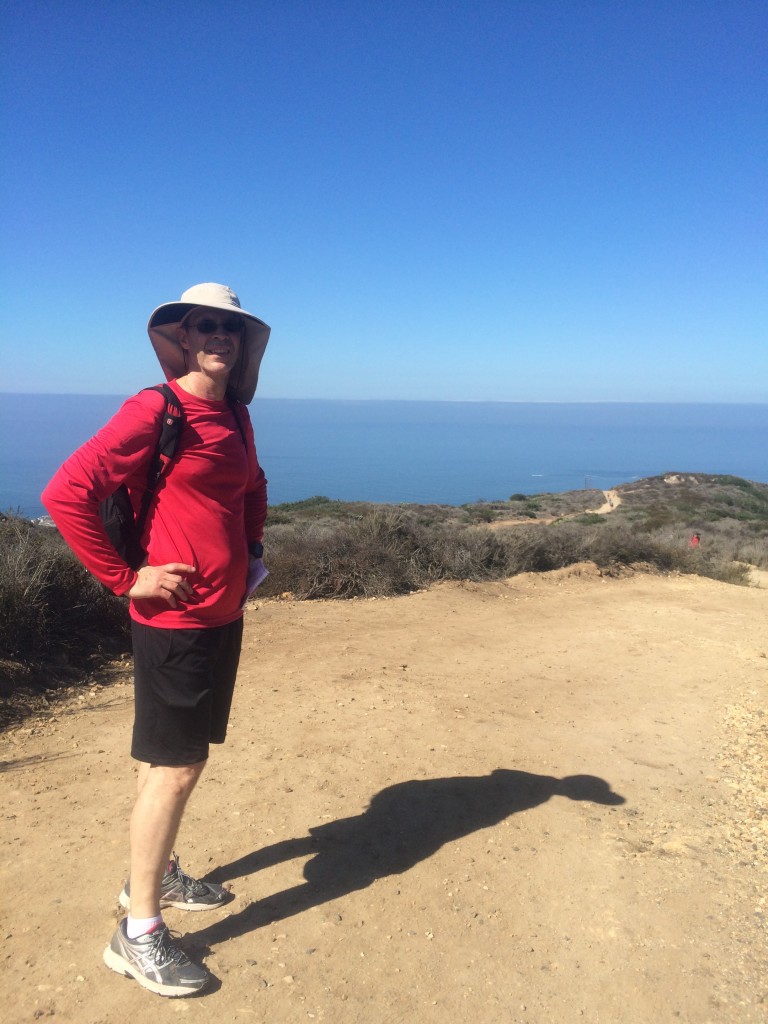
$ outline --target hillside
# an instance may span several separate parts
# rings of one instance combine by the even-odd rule
[[[490,522],[553,522],[583,514],[594,514],[594,510],[615,511],[641,527],[675,526],[693,529],[726,520],[749,525],[757,534],[768,535],[768,484],[758,483],[727,475],[672,472],[617,485],[612,491],[619,499],[614,508],[606,508],[606,491],[592,489],[553,493],[515,494],[507,499],[472,503],[462,506],[423,505],[413,504],[400,506],[429,524],[446,522],[462,525]],[[323,497],[315,497],[303,501],[274,506],[270,509],[270,524],[279,524],[359,518],[377,507],[365,502],[342,502]]]

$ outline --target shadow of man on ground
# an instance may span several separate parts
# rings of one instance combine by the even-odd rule
[[[624,798],[613,792],[604,780],[587,774],[559,778],[506,769],[496,769],[487,776],[414,780],[393,785],[377,793],[364,813],[311,828],[309,836],[286,840],[253,852],[215,870],[206,877],[212,881],[232,880],[299,856],[315,855],[304,867],[305,882],[245,907],[242,911],[205,928],[193,936],[196,943],[215,944],[369,886],[377,878],[403,873],[441,848],[444,844],[496,824],[512,814],[538,806],[555,796],[609,805],[624,804]]]

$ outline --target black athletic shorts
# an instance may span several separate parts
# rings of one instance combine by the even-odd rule
[[[193,629],[168,629],[149,626],[132,621],[135,691],[135,714],[131,754],[136,760],[164,766],[192,765],[207,759],[209,743],[224,743],[241,648],[243,622],[241,618],[225,626]]]

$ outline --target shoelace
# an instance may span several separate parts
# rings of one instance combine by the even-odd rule
[[[155,933],[149,952],[149,956],[157,965],[161,967],[169,963],[183,964],[188,959],[181,948],[175,945],[172,940],[171,934],[167,926],[161,926]]]
[[[175,873],[178,880],[184,889],[195,895],[204,895],[207,891],[207,886],[200,881],[193,878],[181,869],[177,861],[175,864]]]

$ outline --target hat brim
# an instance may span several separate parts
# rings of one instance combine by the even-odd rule
[[[161,305],[150,316],[147,327],[148,333],[156,354],[167,380],[172,380],[182,376],[187,372],[185,353],[178,340],[178,327],[186,315],[193,309],[199,307],[200,303],[174,302]],[[256,316],[229,303],[219,303],[215,302],[205,303],[205,308],[220,309],[229,313],[235,313],[243,318],[245,326],[243,341],[242,360],[237,371],[237,381],[231,381],[234,398],[248,405],[253,398],[257,387],[260,364],[269,339],[271,328]]]

